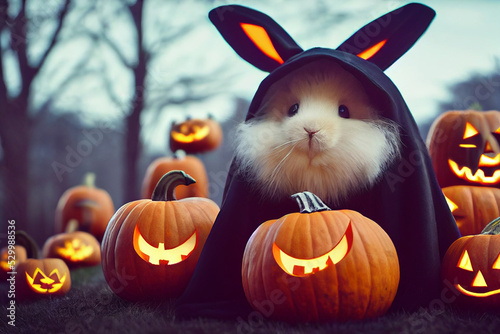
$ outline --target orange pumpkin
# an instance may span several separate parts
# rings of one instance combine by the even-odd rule
[[[270,220],[258,227],[249,240],[245,249],[242,266],[242,278],[245,294],[250,304],[257,310],[266,309],[270,318],[288,321],[310,321],[349,320],[371,318],[384,314],[390,307],[395,297],[399,283],[399,265],[397,253],[391,239],[379,225],[355,211],[346,210],[332,211],[313,194],[305,192],[293,196],[298,202],[301,209],[299,213],[291,213],[277,220]]]
[[[186,156],[184,151],[178,151],[171,157],[164,157],[154,160],[148,167],[145,174],[142,185],[142,198],[150,199],[156,186],[161,177],[170,171],[175,170],[182,170],[196,179],[196,184],[188,186],[180,184],[175,190],[175,194],[176,198],[181,199],[189,197],[209,197],[208,182],[208,177],[203,162],[195,156],[189,155]]]
[[[56,210],[55,219],[55,233],[61,233],[66,232],[67,226],[71,219],[75,219],[78,223],[77,229],[83,231],[91,233],[100,241],[102,238],[107,225],[114,212],[114,206],[111,198],[107,191],[98,188],[94,186],[95,175],[88,172],[85,176],[85,181],[83,185],[73,187],[65,191],[59,200]]]
[[[450,246],[446,253],[442,263],[442,277],[444,281],[450,283],[457,297],[457,302],[462,305],[467,307],[482,308],[500,308],[500,218],[497,218],[487,225],[481,234],[465,236],[458,239]]]
[[[20,263],[25,261],[29,258],[38,258],[39,249],[36,243],[29,234],[22,230],[17,230],[13,235],[11,230],[9,229],[7,240],[8,245],[0,250],[0,279],[3,280],[12,277],[15,273],[15,267]]]
[[[49,258],[47,259],[29,259],[18,264],[16,268],[16,274],[15,278],[16,286],[16,301],[21,301],[42,298],[47,298],[65,295],[71,287],[71,281],[70,272],[65,262],[60,259]]]
[[[8,245],[10,246],[3,247],[0,251],[0,278],[3,282],[9,276],[8,272],[15,272],[14,268],[17,264],[27,260],[27,253],[26,248],[20,245]]]
[[[172,123],[170,131],[170,147],[172,151],[182,150],[188,153],[200,153],[216,149],[222,143],[222,130],[218,122],[209,116],[207,119],[188,119],[185,121],[177,124]]]
[[[175,187],[180,184],[188,185],[196,181],[182,171],[170,171],[158,182],[151,200],[145,199],[124,204],[115,214],[109,224],[102,242],[102,265],[105,278],[112,291],[121,297],[132,301],[151,300],[162,300],[180,295],[187,285],[194,270],[203,247],[219,210],[218,206],[208,198],[188,198],[176,200],[174,194]]]
[[[436,119],[430,129],[427,142],[435,173],[442,188],[454,185],[468,185],[500,187],[500,111],[481,111],[467,110],[465,111],[448,111]]]
[[[479,234],[489,222],[495,218],[500,216],[500,189],[490,187],[468,186],[451,186],[442,189],[446,198],[461,234],[462,236]]]
[[[73,268],[98,265],[101,261],[100,245],[96,238],[90,233],[79,231],[68,233],[63,233],[55,235],[47,239],[42,250],[42,253],[45,258],[59,258],[66,262],[69,268]]]

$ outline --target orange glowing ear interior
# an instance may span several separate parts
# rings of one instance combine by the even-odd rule
[[[492,268],[495,269],[500,269],[500,253],[495,262],[496,263],[494,263]]]
[[[445,195],[445,198],[449,207],[451,212],[453,213],[457,208],[458,210],[458,206],[452,201],[447,197]]]
[[[387,41],[387,39],[378,43],[364,51],[356,55],[359,57],[366,60],[370,58],[374,55],[384,46]]]
[[[498,128],[497,128],[494,132],[498,134],[500,134],[500,127]]]
[[[263,27],[251,24],[244,23],[240,23],[240,25],[246,34],[252,41],[264,54],[280,63],[280,64],[284,63],[284,62],[276,50],[269,36]]]
[[[469,271],[473,271],[473,269],[471,263],[470,258],[466,249],[464,251],[461,256],[457,265],[460,268]]]
[[[463,139],[465,139],[473,136],[479,133],[475,127],[471,124],[468,122],[467,121],[465,130],[464,132]]]

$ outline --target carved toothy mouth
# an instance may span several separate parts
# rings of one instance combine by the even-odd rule
[[[208,136],[210,129],[208,126],[198,127],[200,126],[193,126],[191,129],[192,133],[186,134],[188,133],[178,132],[172,132],[171,135],[173,139],[179,142],[186,143],[192,143],[192,142],[201,140]]]
[[[56,251],[60,255],[64,258],[71,261],[77,262],[82,261],[92,255],[93,251],[92,247],[82,242],[81,240],[76,239],[71,241],[65,241],[64,247],[58,247]]]
[[[197,236],[196,229],[193,233],[186,241],[175,247],[170,249],[166,249],[163,243],[159,243],[157,247],[150,244],[143,238],[139,231],[137,225],[134,231],[133,242],[134,248],[137,254],[145,261],[155,265],[159,265],[163,263],[167,265],[172,265],[181,262],[190,256],[196,247],[197,243]]]
[[[66,275],[65,275],[59,279],[59,272],[57,268],[53,270],[48,277],[43,274],[38,267],[35,271],[32,278],[27,272],[26,274],[26,278],[30,287],[36,292],[44,294],[45,293],[52,293],[56,292],[61,289],[66,279]]]
[[[479,166],[483,168],[478,168],[475,174],[472,174],[471,168],[464,166],[460,168],[456,162],[450,159],[448,161],[450,168],[454,173],[458,177],[467,181],[485,184],[494,184],[500,182],[500,165],[495,165],[491,162],[496,162],[497,158],[500,159],[500,155],[494,158],[490,158],[482,154]]]
[[[353,233],[351,224],[350,222],[346,230],[346,231],[339,242],[329,251],[321,256],[309,259],[303,259],[294,257],[284,252],[273,242],[273,256],[280,267],[288,274],[294,276],[307,276],[325,269],[330,265],[333,265],[341,261],[348,253],[352,247],[353,237]]]

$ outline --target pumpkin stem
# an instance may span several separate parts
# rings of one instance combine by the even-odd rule
[[[188,185],[192,184],[196,182],[191,176],[180,170],[174,170],[165,174],[158,182],[153,192],[152,197],[153,201],[176,201],[175,192],[175,188],[179,185]]]
[[[497,218],[488,223],[482,231],[481,234],[490,235],[500,235],[500,217]]]
[[[306,192],[297,193],[291,196],[293,198],[297,201],[300,209],[300,213],[310,213],[322,211],[331,210],[320,198],[311,192],[305,191]]]
[[[84,175],[83,184],[84,185],[88,187],[94,188],[95,186],[95,181],[96,177],[95,173],[94,173],[89,172]]]
[[[38,259],[39,252],[39,248],[35,241],[33,239],[29,234],[22,230],[19,230],[15,232],[15,244],[22,246],[26,249],[28,259],[29,258]]]
[[[186,152],[184,150],[178,149],[180,150],[176,150],[173,155],[173,158],[176,159],[182,160],[183,159],[186,157]]]
[[[70,219],[67,224],[65,229],[65,233],[71,233],[77,231],[79,226],[78,220],[73,218],[74,219]]]

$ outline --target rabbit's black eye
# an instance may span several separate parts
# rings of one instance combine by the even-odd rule
[[[299,104],[297,103],[293,105],[289,108],[289,109],[287,113],[288,116],[291,117],[297,114],[297,113],[299,109]]]
[[[338,113],[340,117],[344,118],[348,118],[350,117],[349,110],[346,105],[340,105],[338,109]]]

